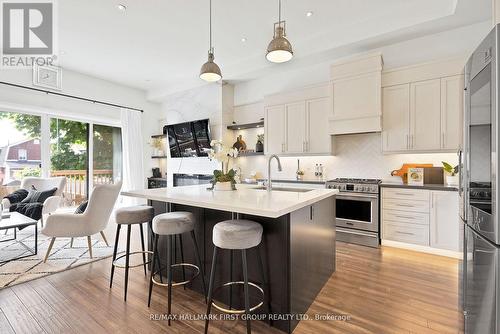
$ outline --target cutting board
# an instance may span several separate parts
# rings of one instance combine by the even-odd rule
[[[433,167],[433,164],[428,164],[408,163],[404,163],[400,169],[391,171],[391,176],[398,176],[402,178],[403,182],[403,183],[407,183],[407,172],[409,168],[426,168]],[[424,176],[425,178],[425,173]]]

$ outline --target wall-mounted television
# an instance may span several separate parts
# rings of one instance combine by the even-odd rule
[[[209,120],[207,119],[175,124],[165,126],[164,130],[168,136],[171,158],[187,157],[204,157],[208,156],[208,152],[210,149],[210,133]]]

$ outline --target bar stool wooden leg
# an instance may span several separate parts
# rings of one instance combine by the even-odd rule
[[[127,233],[126,252],[125,271],[125,278],[124,297],[124,301],[126,301],[127,296],[128,282],[129,266],[130,246],[131,224],[130,226],[130,223],[127,227]]]
[[[150,307],[152,293],[153,283],[153,279],[155,268],[156,261],[155,261],[158,256],[158,242],[159,236],[153,234],[153,252],[151,268],[150,277],[149,290],[148,303],[148,307]],[[158,265],[160,268],[159,264]]]
[[[117,224],[115,240],[113,255],[112,259],[112,263],[116,260],[119,240],[120,231],[121,225]],[[110,288],[112,288],[115,266],[112,264],[111,269],[110,282]]]
[[[270,296],[270,292],[269,285],[267,280],[266,273],[262,259],[260,251],[259,246],[255,248],[257,254],[258,262],[260,268],[261,274],[262,283],[262,287],[265,292],[264,297],[264,299],[267,299],[267,309],[268,315],[272,314]],[[272,320],[270,316],[269,317],[269,325],[272,326]]]
[[[143,228],[143,224],[139,224],[140,230],[141,241],[142,251],[143,265],[145,277],[146,275],[147,277],[146,261],[145,246]]]
[[[205,329],[204,333],[207,334],[208,332],[209,320],[209,316],[211,311],[212,301],[212,296],[214,284],[214,280],[216,267],[217,253],[217,248],[215,245],[213,251],[213,256],[211,270],[209,282],[208,299],[206,316],[205,325]]]
[[[245,313],[247,316],[246,324],[247,330],[247,334],[251,334],[251,321],[249,316],[250,314],[249,294],[248,283],[248,279],[247,262],[246,249],[242,249],[242,264],[243,268],[244,286],[245,311]]]
[[[172,268],[173,246],[173,239],[172,235],[168,235],[167,248],[167,268],[168,290],[168,304],[167,311],[168,323],[169,327],[171,325],[171,321],[170,317],[171,311],[172,289]]]
[[[198,266],[199,266],[200,270],[200,275],[202,280],[202,284],[205,300],[206,303],[207,301],[207,291],[205,279],[205,275],[198,247],[194,231],[191,231],[191,236],[195,250],[195,254]]]

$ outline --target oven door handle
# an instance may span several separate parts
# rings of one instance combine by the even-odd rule
[[[354,193],[339,193],[335,195],[335,196],[339,198],[346,199],[353,198],[351,199],[357,200],[365,198],[368,199],[377,199],[379,198],[378,195],[374,194]]]

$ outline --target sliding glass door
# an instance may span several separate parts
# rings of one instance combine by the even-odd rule
[[[68,207],[77,206],[88,198],[94,186],[102,184],[111,184],[122,179],[122,140],[120,127],[76,120],[65,119],[44,114],[40,116],[21,113],[0,111],[0,198],[19,188],[22,179],[27,176],[62,176],[66,178],[66,186],[63,192],[63,206]]]
[[[50,118],[50,176],[64,176],[67,180],[64,192],[64,206],[75,206],[87,199],[89,185],[88,152],[88,142],[89,124],[81,122],[56,118]]]
[[[122,179],[122,151],[121,128],[95,124],[93,126],[93,134],[92,138],[93,148],[92,152],[93,164],[92,162],[93,185],[104,184],[111,184]]]

